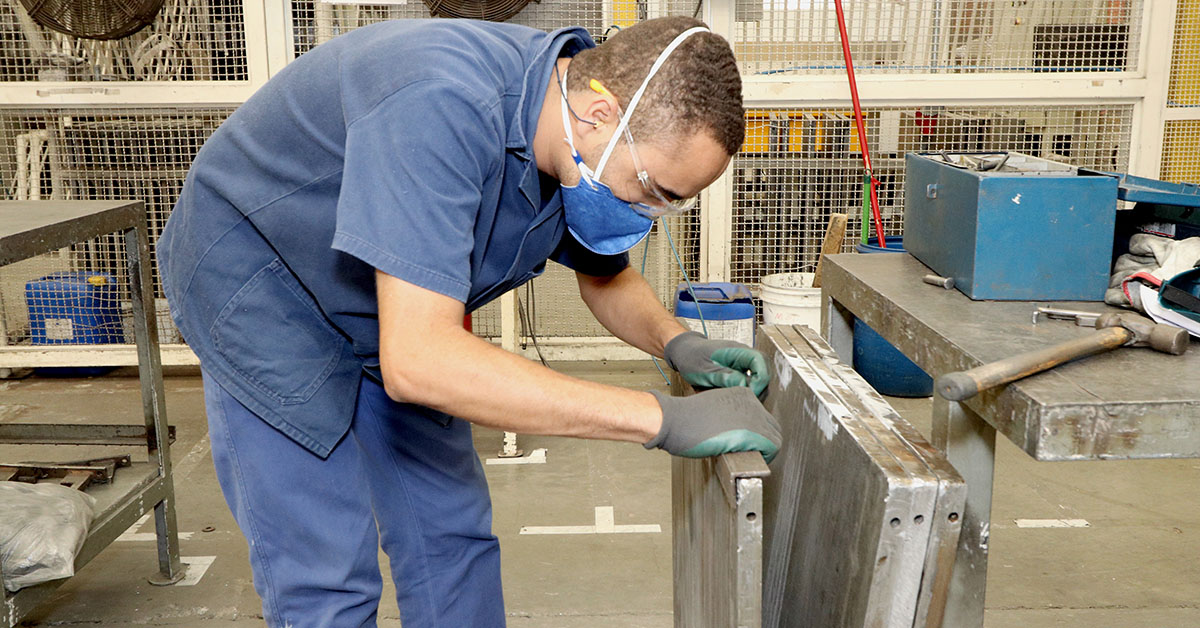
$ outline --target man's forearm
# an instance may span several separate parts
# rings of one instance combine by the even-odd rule
[[[666,343],[679,334],[687,331],[663,306],[645,279],[631,267],[627,267],[623,272],[611,277],[602,278],[578,275],[581,296],[599,322],[607,329],[623,341],[657,357],[662,357]]]
[[[657,434],[662,424],[661,408],[651,394],[571,378],[503,350],[467,332],[458,324],[462,319],[462,305],[379,273],[377,278],[380,304],[381,369],[388,394],[395,400],[423,405],[488,427],[524,433],[581,437],[646,443]]]

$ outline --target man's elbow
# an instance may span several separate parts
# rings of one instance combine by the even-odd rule
[[[429,397],[430,386],[425,382],[419,381],[419,375],[415,369],[408,369],[401,365],[385,363],[381,364],[382,377],[385,391],[389,398],[397,402],[424,405],[429,405],[433,401]]]

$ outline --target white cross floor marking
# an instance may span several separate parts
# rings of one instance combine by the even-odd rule
[[[490,458],[485,460],[487,465],[508,465],[531,464],[545,464],[547,460],[546,455],[548,451],[544,448],[534,449],[529,455],[523,457],[509,458]]]
[[[567,535],[590,534],[661,533],[661,528],[658,524],[638,525],[615,525],[614,507],[595,507],[595,525],[587,526],[526,526],[521,528],[519,535]]]
[[[1016,519],[1015,522],[1018,528],[1083,528],[1090,527],[1090,523],[1086,520],[1082,519]]]
[[[150,516],[149,512],[140,518],[129,528],[115,539],[116,541],[129,542],[136,542],[157,541],[157,535],[155,532],[141,533],[135,531],[147,522]],[[193,532],[177,532],[179,540],[189,540],[193,536]]]
[[[173,586],[195,586],[205,574],[214,561],[217,556],[180,556],[181,562],[187,565],[187,569],[182,580],[181,580]]]

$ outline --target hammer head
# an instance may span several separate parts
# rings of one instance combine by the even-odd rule
[[[1174,355],[1180,355],[1187,351],[1189,343],[1189,335],[1187,331],[1181,328],[1169,325],[1157,323],[1150,319],[1133,313],[1108,313],[1097,317],[1095,325],[1097,329],[1112,327],[1122,327],[1133,333],[1133,338],[1125,346],[1148,346],[1158,351]]]

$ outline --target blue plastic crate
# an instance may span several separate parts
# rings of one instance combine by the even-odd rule
[[[31,328],[32,345],[84,344],[110,344],[123,342],[123,333],[115,277],[106,273],[74,272],[59,272],[27,283],[25,293]]]

